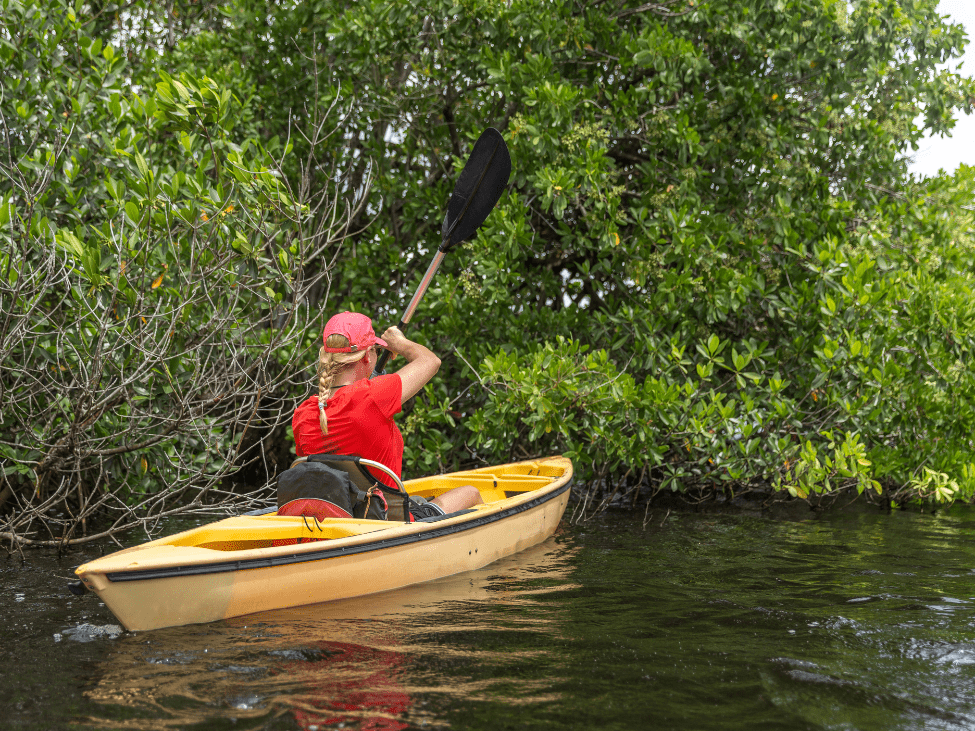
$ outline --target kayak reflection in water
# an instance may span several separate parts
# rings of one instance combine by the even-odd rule
[[[357,456],[382,463],[401,476],[404,445],[402,435],[393,418],[407,400],[419,392],[439,370],[441,361],[432,351],[420,344],[410,340],[395,326],[388,328],[380,338],[376,336],[371,319],[360,313],[344,312],[332,317],[325,326],[318,364],[318,394],[302,402],[295,411],[292,422],[297,454],[303,456],[328,453]],[[462,510],[483,502],[479,490],[466,484],[410,509],[415,518],[431,517]],[[370,378],[377,361],[379,346],[407,359],[407,364],[396,373]],[[395,489],[388,477],[377,471],[373,476]]]

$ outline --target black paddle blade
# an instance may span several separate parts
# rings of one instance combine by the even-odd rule
[[[484,221],[496,204],[508,183],[511,170],[510,154],[500,132],[489,127],[478,138],[464,168],[460,174],[448,204],[442,228],[442,242],[439,250],[445,252],[473,236],[477,229]]]

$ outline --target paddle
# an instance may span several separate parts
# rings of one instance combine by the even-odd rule
[[[442,241],[434,258],[422,279],[418,288],[402,316],[398,328],[404,331],[428,288],[445,255],[463,241],[471,238],[497,203],[509,180],[511,168],[510,154],[501,135],[496,129],[488,128],[478,138],[458,179],[448,204],[442,227]],[[381,373],[391,353],[384,350],[375,364],[374,375]]]

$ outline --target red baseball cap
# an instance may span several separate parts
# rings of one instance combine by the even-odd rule
[[[376,336],[370,318],[360,313],[344,312],[335,315],[326,323],[323,336],[323,343],[330,335],[337,334],[345,336],[350,341],[350,347],[334,348],[325,345],[326,352],[339,353],[357,352],[368,348],[376,344],[387,347],[387,343]]]

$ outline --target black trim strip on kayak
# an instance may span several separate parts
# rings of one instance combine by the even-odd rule
[[[498,513],[463,522],[458,524],[392,538],[384,539],[364,544],[338,548],[328,548],[314,552],[185,566],[107,573],[106,577],[113,582],[133,581],[188,576],[272,567],[320,560],[368,552],[435,539],[469,530],[496,522],[539,506],[561,495],[570,489],[570,480],[564,485],[550,493],[533,499],[521,505],[502,510]]]

